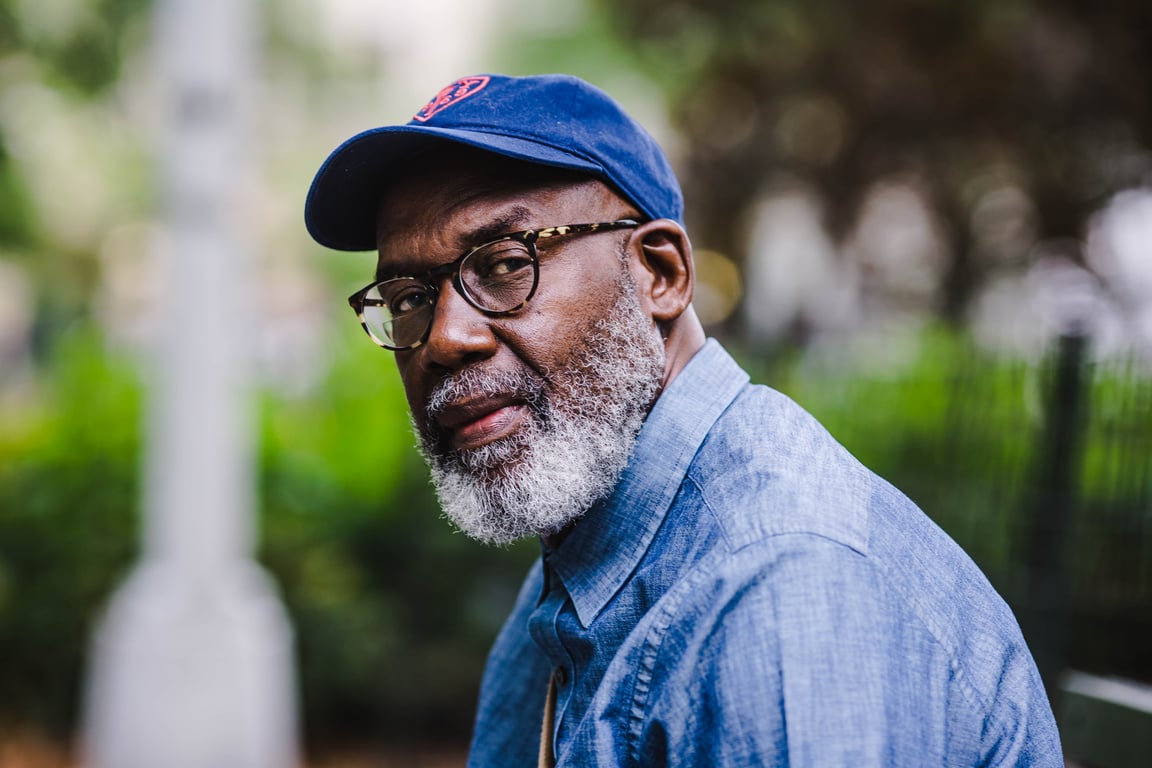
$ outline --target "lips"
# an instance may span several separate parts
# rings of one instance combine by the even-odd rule
[[[528,418],[528,407],[522,400],[507,396],[486,396],[453,403],[441,409],[434,420],[447,438],[448,446],[454,450],[467,450],[474,449],[511,434]]]

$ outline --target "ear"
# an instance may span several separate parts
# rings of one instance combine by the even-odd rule
[[[681,316],[691,303],[695,279],[691,245],[683,226],[669,219],[659,219],[643,224],[634,231],[631,241],[632,258],[630,268],[637,287],[642,308],[659,324],[671,323]]]

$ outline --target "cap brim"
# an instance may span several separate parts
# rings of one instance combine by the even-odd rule
[[[374,250],[377,246],[376,220],[380,197],[390,180],[394,169],[418,148],[427,146],[430,141],[447,141],[471,146],[511,158],[554,167],[592,172],[602,176],[604,172],[599,164],[564,150],[526,139],[483,132],[412,125],[377,127],[356,135],[332,152],[316,174],[306,199],[305,221],[308,232],[320,244],[333,249],[347,251]]]

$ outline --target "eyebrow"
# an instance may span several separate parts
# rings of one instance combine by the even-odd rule
[[[494,220],[465,233],[461,237],[462,244],[461,251],[476,245],[488,242],[515,231],[524,230],[526,222],[530,220],[531,212],[526,206],[515,206]]]
[[[461,234],[458,240],[460,244],[458,252],[453,256],[453,260],[458,257],[466,250],[474,246],[489,242],[507,234],[525,229],[525,223],[531,219],[531,211],[526,206],[518,205],[509,209],[496,218],[486,223]],[[416,276],[412,271],[382,271],[378,266],[375,277],[377,281],[397,277]]]

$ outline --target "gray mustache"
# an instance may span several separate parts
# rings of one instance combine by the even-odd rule
[[[425,409],[429,420],[433,420],[450,405],[465,399],[490,396],[509,395],[524,400],[535,410],[544,400],[544,381],[526,371],[489,371],[473,368],[468,368],[449,375],[431,392]]]

